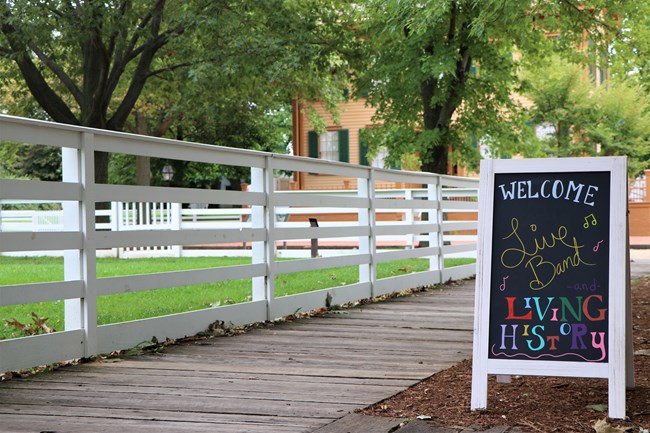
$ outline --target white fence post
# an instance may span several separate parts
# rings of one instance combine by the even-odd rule
[[[174,202],[170,203],[167,203],[167,212],[170,219],[171,227],[172,230],[181,230],[182,218],[182,209],[181,203]],[[172,248],[173,257],[177,257],[178,258],[182,257],[182,251],[183,249],[182,245],[173,245]]]
[[[412,208],[407,208],[405,212],[405,222],[410,225],[414,225],[414,215],[416,210]],[[415,248],[415,234],[408,234],[406,237],[406,248],[411,249]],[[410,202],[413,198],[413,189],[404,189],[404,198],[406,202]]]
[[[266,267],[266,276],[253,278],[252,301],[266,300],[267,306],[267,320],[272,319],[272,305],[274,297],[274,267],[275,245],[274,233],[275,221],[275,209],[273,203],[273,168],[269,166],[270,158],[266,157],[264,168],[251,167],[251,184],[248,189],[252,192],[262,192],[265,196],[265,206],[251,206],[251,220],[252,228],[264,228],[266,238],[262,241],[252,242],[252,264],[264,263]]]
[[[251,183],[248,190],[252,192],[264,192],[264,172],[263,168],[251,167]],[[252,280],[252,301],[266,300],[265,287],[265,276],[260,277],[254,277]],[[265,252],[266,248],[264,243],[268,240],[256,242],[251,242],[252,256],[252,264],[266,263]],[[251,224],[252,228],[265,228],[265,220],[264,216],[265,206],[251,206]]]
[[[368,254],[370,259],[370,263],[359,265],[359,282],[369,282],[371,296],[375,295],[376,273],[376,264],[375,260],[376,250],[376,242],[375,233],[376,219],[374,179],[374,169],[369,168],[370,171],[368,179],[357,179],[358,196],[369,199],[368,208],[360,208],[358,211],[358,224],[364,226],[369,226],[369,236],[364,236],[359,238],[359,252],[362,254]]]
[[[121,209],[120,211],[121,203],[119,202],[113,201],[111,202],[110,223],[110,230],[115,232],[119,230],[119,220],[121,216]],[[113,256],[120,259],[121,253],[121,248],[113,247],[112,252]]]
[[[444,242],[443,223],[442,190],[441,177],[439,175],[434,183],[427,184],[427,196],[429,201],[436,201],[437,205],[436,209],[428,212],[430,222],[436,223],[438,226],[438,231],[429,233],[429,247],[439,247],[439,253],[436,255],[431,257],[429,261],[429,270],[439,270],[441,282],[442,282],[444,269],[444,259],[443,250]]]
[[[67,230],[81,230],[83,241],[82,250],[66,251],[64,270],[66,280],[71,279],[79,279],[83,280],[84,294],[83,299],[73,299],[65,301],[65,329],[84,329],[84,356],[96,355],[97,351],[97,334],[96,273],[96,250],[94,246],[95,228],[95,201],[93,196],[95,171],[94,166],[94,137],[92,133],[83,132],[80,153],[73,149],[66,150],[64,156],[64,180],[81,182],[83,186],[82,199],[81,203],[73,203],[65,209],[64,222]]]
[[[76,149],[63,147],[62,150],[62,179],[65,182],[76,183],[81,183],[81,171],[80,151]],[[83,280],[83,264],[80,250],[64,250],[64,281]],[[80,329],[83,327],[82,316],[82,299],[66,299],[64,305],[64,324],[65,330]],[[67,201],[62,202],[63,216],[63,225],[64,231],[77,232],[81,231],[81,203],[77,201],[73,202]]]

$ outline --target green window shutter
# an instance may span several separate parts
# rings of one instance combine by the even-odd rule
[[[364,140],[363,135],[364,129],[360,129],[359,132],[359,164],[362,165],[368,166],[369,162],[367,158],[368,147]]]
[[[345,129],[338,130],[338,137],[339,157],[339,161],[344,162],[349,162],[349,130]]]
[[[308,131],[308,156],[312,158],[318,158],[319,156],[319,139],[318,134],[314,131]]]

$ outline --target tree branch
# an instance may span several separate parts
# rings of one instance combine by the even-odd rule
[[[133,52],[138,42],[141,33],[147,26],[157,12],[161,12],[164,8],[166,0],[158,0],[157,2],[145,16],[141,20],[133,34],[126,52]]]
[[[158,50],[168,42],[169,31],[162,34],[159,34],[165,4],[165,0],[158,0],[155,7],[151,13],[151,30],[152,39],[143,45],[145,47],[140,52],[140,58],[132,77],[126,94],[113,115],[109,120],[107,125],[110,129],[117,130],[121,130],[143,89],[145,84],[155,55]]]
[[[32,60],[27,46],[18,35],[18,31],[10,22],[13,17],[6,3],[3,2],[0,6],[4,19],[1,30],[7,39],[12,53],[30,91],[36,100],[54,121],[69,124],[79,124],[78,120],[67,105],[61,98],[49,85]]]
[[[135,58],[139,55],[144,51],[152,48],[157,49],[166,44],[170,36],[174,34],[182,34],[184,30],[181,26],[171,29],[170,29],[158,35],[155,38],[147,40],[144,44],[133,50],[131,52],[127,57],[127,63]]]
[[[585,19],[586,11],[591,10],[587,7],[581,7],[570,0],[559,0],[563,3],[576,12],[581,19],[583,23],[595,22],[598,26],[604,28],[604,29],[617,35],[620,34],[620,29],[613,26],[593,14],[588,14]],[[590,26],[585,25],[584,28],[587,32],[592,32]]]
[[[120,40],[124,45],[116,43],[117,39],[117,32],[114,40],[115,44],[113,61],[110,70],[107,81],[107,86],[110,90],[111,94],[116,87],[123,72],[124,72],[127,61],[125,61],[126,53],[130,48],[125,48],[128,35],[128,29],[124,26],[119,34],[120,34]],[[120,6],[120,10],[123,10],[125,16],[128,9],[130,9],[131,5],[130,1],[126,0]]]
[[[186,63],[182,63],[170,66],[165,68],[161,68],[156,70],[151,71],[147,76],[147,78],[148,78],[162,74],[166,72],[171,72],[178,69],[195,65],[196,65],[202,62],[184,62]]]
[[[453,1],[452,4],[452,8],[450,12],[450,22],[447,35],[447,44],[451,43],[454,39],[455,37],[456,27],[457,9],[457,5],[455,1]]]
[[[81,105],[83,98],[80,90],[74,81],[64,72],[62,68],[41,50],[36,44],[30,43],[29,47],[46,66],[54,73],[70,92],[78,104]]]

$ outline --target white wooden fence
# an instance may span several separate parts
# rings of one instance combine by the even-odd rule
[[[110,210],[98,210],[95,215],[108,217],[108,222],[97,224],[97,229],[117,231],[148,230],[225,229],[237,229],[251,226],[251,208],[182,208],[179,203],[163,202],[111,202]],[[198,250],[183,245],[148,247],[116,248],[99,252],[98,255],[124,258],[145,257],[236,256],[251,256],[251,250],[245,242],[224,246],[206,246]],[[27,231],[31,232],[58,231],[63,230],[63,211],[43,210],[3,210],[0,200],[0,231]],[[305,207],[277,206],[276,210],[276,227],[306,227],[306,222],[294,221],[311,217],[328,219],[319,226],[330,227],[346,226],[351,223],[342,220],[353,216],[349,209],[337,207]],[[429,242],[425,235],[415,233],[405,234],[396,233],[378,237],[377,249],[414,248],[422,241]],[[414,208],[399,209],[377,209],[376,215],[387,215],[393,218],[398,217],[398,221],[380,222],[384,225],[399,225],[421,221],[422,213]],[[427,200],[427,189],[385,189],[376,191],[376,197],[406,200],[418,199]],[[359,243],[345,238],[330,238],[326,249],[320,250],[319,255],[337,255],[355,253]],[[289,250],[286,242],[276,242],[276,257],[310,257],[309,242],[297,243],[294,249]],[[442,188],[443,200],[477,200],[475,188]],[[324,191],[277,191],[273,194],[321,194],[347,197],[358,195],[356,190]],[[470,243],[476,242],[476,234],[465,235],[446,232],[443,240],[449,244]],[[456,257],[475,257],[475,252],[471,250],[457,253]],[[36,206],[39,202],[19,202],[13,199],[8,205],[18,204]],[[20,253],[4,253],[8,255],[25,255]],[[32,252],[33,256],[43,254],[38,252]]]
[[[0,179],[0,202],[37,200],[61,204],[63,218],[54,231],[0,231],[0,253],[62,251],[64,256],[64,281],[0,286],[0,306],[65,300],[65,330],[50,334],[0,341],[0,372],[88,356],[133,346],[154,336],[159,340],[195,334],[217,320],[237,325],[274,319],[288,314],[357,300],[401,290],[470,276],[475,273],[475,264],[444,269],[444,256],[451,254],[476,252],[474,236],[444,239],[457,231],[476,230],[478,180],[474,179],[378,169],[320,160],[257,152],[82,128],[4,116],[0,116],[0,141],[61,147],[63,182]],[[251,184],[247,192],[180,188],[95,184],[94,179],[94,151],[129,154],[251,168]],[[97,325],[97,296],[247,278],[252,280],[249,302],[129,322]],[[200,245],[226,245],[235,243],[251,245],[252,264],[245,265],[139,275],[96,278],[97,253],[106,249]],[[170,203],[178,209],[185,203],[219,204],[250,209],[250,220],[226,226],[202,225],[199,210],[175,226],[171,220],[149,224],[147,219],[127,229],[103,230],[96,222],[95,206],[100,202],[146,203]],[[280,274],[339,267],[359,266],[359,280],[342,286],[295,295],[275,297],[275,278]],[[351,194],[303,192],[296,194],[274,192],[273,179],[276,170],[347,176],[358,179],[358,189]],[[350,239],[355,246],[349,255],[285,261],[275,260],[277,244],[313,239]],[[310,227],[308,223],[286,224],[278,216],[305,208],[325,214],[333,207],[358,215],[355,221]],[[409,258],[428,258],[430,265],[427,271],[377,279],[376,268],[378,263]],[[427,240],[427,247],[378,251],[377,245],[383,237],[409,236]],[[424,189],[398,197],[374,189],[376,180],[423,184]],[[376,221],[380,212],[404,212],[402,221]],[[459,221],[446,221],[450,215],[468,215]]]

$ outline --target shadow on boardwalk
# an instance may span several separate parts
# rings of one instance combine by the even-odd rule
[[[310,432],[318,430],[358,409],[391,396],[426,377],[471,355],[473,319],[474,280],[467,280],[404,297],[252,330],[242,335],[190,342],[166,348],[162,354],[151,354],[116,362],[99,362],[62,368],[54,372],[0,384],[0,431],[13,432],[175,432]]]

